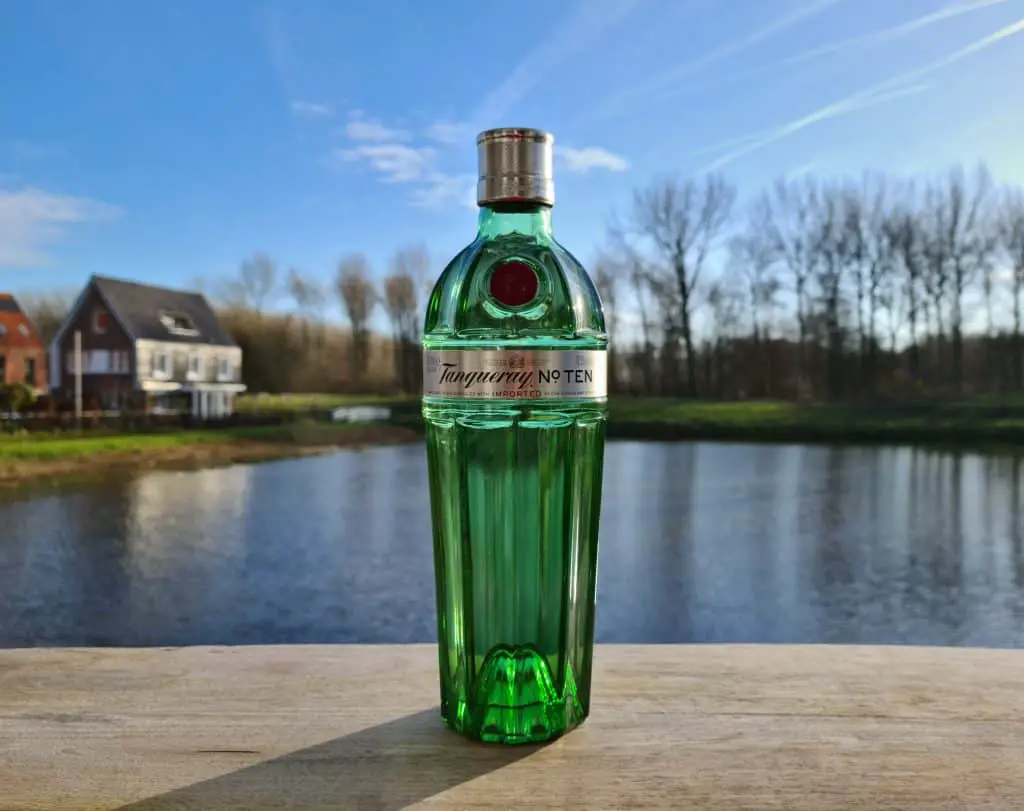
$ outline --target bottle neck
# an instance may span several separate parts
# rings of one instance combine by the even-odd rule
[[[525,236],[552,238],[552,230],[551,207],[532,203],[494,203],[480,208],[478,223],[478,236],[486,238],[494,238],[506,235],[517,234]]]

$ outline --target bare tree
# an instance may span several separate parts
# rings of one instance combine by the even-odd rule
[[[682,372],[680,315],[682,308],[678,287],[671,275],[663,271],[653,270],[648,267],[647,271],[646,288],[650,293],[651,299],[657,317],[653,322],[653,330],[659,330],[660,350],[657,354],[657,393],[664,395],[678,395],[684,393],[681,383],[683,377]],[[697,358],[694,354],[693,365],[696,372]]]
[[[890,199],[889,189],[884,176],[865,174],[859,187],[851,187],[847,193],[847,221],[853,243],[851,247],[856,301],[855,307],[859,349],[859,374],[862,393],[869,397],[874,396],[877,387],[879,342],[877,325],[884,285],[894,276],[896,247],[889,229]]]
[[[710,341],[710,351],[706,353],[705,373],[707,390],[719,397],[725,396],[725,382],[728,376],[727,348],[736,336],[736,331],[742,322],[743,301],[744,295],[742,291],[722,280],[716,280],[710,284],[707,293],[707,299],[711,312],[712,334]]]
[[[620,336],[620,317],[618,295],[623,268],[614,258],[607,254],[602,254],[594,265],[594,281],[602,302],[605,318],[606,329],[611,337],[608,354],[609,389],[614,393],[618,391],[617,361],[619,356],[616,345],[617,340]]]
[[[908,350],[910,380],[915,386],[920,383],[921,373],[919,336],[918,329],[922,319],[924,290],[923,286],[926,270],[925,237],[915,205],[914,187],[908,186],[890,215],[885,225],[887,240],[893,252],[893,260],[897,269],[888,280],[888,288],[885,293],[885,305],[888,311],[892,353],[896,351],[897,331],[905,317],[908,328],[909,345]],[[900,277],[898,282],[894,276],[898,273]],[[927,330],[927,317],[924,317],[925,325]]]
[[[341,305],[349,322],[352,338],[352,350],[351,363],[352,377],[357,383],[361,381],[366,371],[369,358],[370,332],[370,321],[378,299],[370,274],[368,263],[363,255],[354,253],[347,255],[340,260],[336,273],[335,286]]]
[[[771,321],[780,284],[775,270],[779,256],[775,244],[761,220],[764,211],[758,207],[750,212],[744,231],[730,239],[730,266],[739,279],[748,313],[757,366],[755,373],[758,379],[752,388],[762,394],[770,394],[773,389],[774,366],[771,349]],[[716,323],[722,323],[722,306],[726,299],[726,291],[719,287],[710,291],[716,294],[708,299],[715,313]]]
[[[780,286],[775,270],[779,256],[774,242],[768,238],[768,232],[759,226],[755,218],[750,218],[743,232],[730,239],[730,265],[742,282],[746,303],[748,308],[753,340],[757,343],[768,337],[771,322],[765,323],[766,310],[769,314]]]
[[[1013,378],[1015,388],[1019,390],[1024,387],[1024,345],[1022,345],[1022,320],[1024,320],[1024,191],[1018,188],[1005,191],[998,213],[997,228],[999,244],[1008,267],[1012,302],[1012,336],[1011,343]]]
[[[77,292],[71,291],[48,293],[21,293],[17,296],[20,306],[31,322],[40,338],[45,344],[49,344],[60,327],[69,310]]]
[[[636,193],[632,212],[632,232],[644,237],[652,244],[657,260],[670,274],[678,296],[678,316],[675,322],[686,353],[687,390],[692,397],[697,394],[697,366],[692,323],[694,297],[709,256],[727,225],[736,196],[735,188],[718,175],[710,175],[700,182],[693,180],[663,182]]]
[[[857,215],[855,200],[843,186],[837,184],[823,187],[817,212],[815,245],[820,259],[815,263],[816,271],[815,277],[822,309],[821,318],[826,337],[827,387],[829,397],[835,399],[841,397],[845,390],[842,366],[845,334],[844,325],[844,281],[851,268],[856,266],[859,259],[855,222]]]
[[[395,366],[399,387],[404,391],[415,391],[420,385],[421,363],[417,339],[419,334],[421,317],[418,294],[429,269],[429,256],[421,246],[399,250],[392,258],[390,275],[384,280],[384,305],[392,326],[394,345]]]
[[[633,363],[628,368],[628,387],[632,394],[655,390],[657,377],[655,367],[656,348],[654,334],[655,324],[652,315],[652,297],[651,282],[652,274],[647,262],[630,240],[625,227],[617,217],[613,216],[608,230],[610,250],[606,255],[613,264],[622,268],[622,273],[632,295],[640,330],[640,345],[633,350]],[[622,300],[618,317],[621,324],[621,312],[629,306]]]
[[[796,319],[798,327],[798,375],[802,380],[807,374],[807,322],[809,303],[809,285],[816,268],[818,253],[816,242],[820,235],[814,226],[819,194],[817,181],[810,176],[799,180],[777,180],[770,191],[763,193],[759,204],[762,210],[759,218],[766,228],[773,246],[780,256],[792,280],[796,301]]]
[[[985,220],[985,206],[991,187],[990,177],[984,167],[979,167],[972,183],[968,183],[962,170],[958,167],[952,170],[944,187],[944,204],[941,209],[945,214],[942,238],[945,246],[944,255],[948,258],[951,281],[951,318],[953,378],[958,390],[963,385],[963,329],[964,315],[963,306],[965,290],[988,262],[995,248],[995,242]]]
[[[287,289],[300,315],[301,321],[302,345],[310,352],[312,364],[312,373],[318,377],[322,374],[323,354],[326,334],[325,313],[327,301],[327,294],[321,281],[302,275],[296,268],[290,268],[287,280]]]
[[[229,308],[251,310],[259,314],[263,312],[265,307],[277,290],[278,265],[264,253],[257,253],[242,262],[237,276],[223,282],[217,292],[217,299]]]
[[[322,285],[319,281],[302,275],[296,268],[290,268],[287,280],[288,292],[300,312],[307,315],[312,319],[321,318],[326,304],[326,295]]]

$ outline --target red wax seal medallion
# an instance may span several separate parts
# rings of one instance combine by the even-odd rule
[[[524,262],[514,260],[498,265],[492,272],[489,285],[490,295],[499,303],[509,307],[519,307],[531,302],[537,295],[539,284],[538,277],[532,268]]]

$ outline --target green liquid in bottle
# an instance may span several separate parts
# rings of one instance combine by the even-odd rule
[[[599,518],[607,404],[604,364],[607,340],[601,304],[594,285],[576,259],[553,240],[548,205],[497,202],[481,208],[478,237],[447,266],[431,294],[425,325],[425,416],[433,524],[442,718],[448,726],[471,738],[488,742],[521,743],[549,740],[582,723],[590,709]]]

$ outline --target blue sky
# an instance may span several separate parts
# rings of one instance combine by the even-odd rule
[[[184,287],[200,276],[212,286],[256,250],[309,274],[328,278],[342,254],[361,250],[380,274],[396,247],[425,243],[438,269],[473,233],[474,135],[490,126],[534,126],[554,131],[558,150],[556,228],[560,240],[585,260],[598,250],[610,213],[628,206],[632,190],[666,174],[722,170],[748,194],[773,177],[811,170],[828,175],[870,168],[929,173],[954,162],[987,161],[997,180],[1024,183],[1024,0],[519,0],[513,3],[400,0],[372,3],[326,0],[293,2],[92,0],[88,3],[5,3],[0,19],[0,289],[74,288],[95,272]]]

